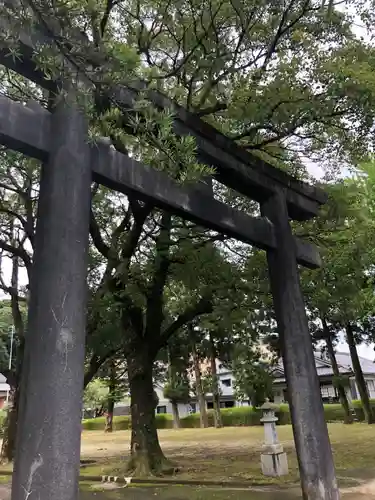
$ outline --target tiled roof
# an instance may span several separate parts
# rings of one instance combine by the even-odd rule
[[[328,376],[333,375],[333,372],[331,364],[326,355],[321,353],[320,351],[315,351],[315,360],[316,364],[317,372],[319,376]],[[349,353],[337,352],[336,354],[336,358],[339,368],[340,373],[343,374],[350,373],[352,370],[352,365],[351,358]],[[375,375],[375,363],[367,358],[359,357],[361,366],[364,374],[370,374]],[[280,360],[275,370],[277,373],[275,380],[279,380],[284,379],[284,375],[283,366],[282,360]]]
[[[352,364],[351,359],[349,354],[347,353],[338,352],[337,354],[336,352],[336,357],[338,364],[344,367],[346,367],[347,370],[352,369]],[[359,357],[360,362],[362,369],[365,374],[375,374],[375,363],[367,358]]]

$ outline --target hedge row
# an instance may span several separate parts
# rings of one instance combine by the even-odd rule
[[[263,413],[258,409],[254,409],[250,407],[235,407],[221,410],[222,420],[224,426],[247,426],[260,425],[260,420]],[[324,408],[327,422],[339,422],[344,420],[344,413],[341,404],[326,404]],[[84,430],[103,430],[105,425],[105,417],[84,420],[82,424]],[[181,419],[181,428],[196,428],[200,427],[200,415],[195,413]],[[173,420],[172,415],[166,414],[157,414],[156,419],[158,429],[168,429],[173,428]],[[291,423],[289,408],[288,404],[282,404],[279,408],[276,414],[279,419],[278,424],[285,425]],[[115,430],[129,430],[131,426],[130,416],[114,417],[114,426]],[[364,413],[360,401],[353,401],[353,405],[358,421],[364,421]],[[213,410],[208,410],[208,417],[210,426],[214,426],[214,419]],[[375,399],[371,402],[375,412]]]

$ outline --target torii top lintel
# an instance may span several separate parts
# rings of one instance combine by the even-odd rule
[[[199,160],[214,167],[217,180],[240,193],[260,202],[264,201],[277,190],[284,189],[290,218],[297,220],[307,220],[317,215],[320,206],[326,202],[327,196],[322,190],[303,182],[280,170],[247,151],[196,115],[188,111],[157,91],[152,90],[147,92],[149,100],[159,108],[165,108],[172,109],[174,114],[174,130],[177,135],[191,135],[196,138],[197,150]],[[51,88],[52,81],[45,78],[41,71],[35,67],[32,58],[33,49],[36,43],[42,43],[49,40],[47,36],[38,31],[31,35],[25,34],[20,35],[20,57],[15,58],[10,56],[10,52],[6,47],[0,48],[0,63],[12,69],[45,88]],[[112,91],[117,102],[129,108],[134,106],[134,102],[138,92],[146,89],[146,83],[139,81],[126,86],[115,85]],[[0,26],[6,21],[2,20]]]

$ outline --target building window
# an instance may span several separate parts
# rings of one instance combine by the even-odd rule
[[[235,405],[234,401],[225,401],[225,408],[231,408],[235,406]]]
[[[167,412],[167,407],[165,406],[158,406],[156,412],[157,410],[157,414],[166,414]]]
[[[322,399],[324,400],[328,400],[328,401],[336,398],[336,394],[335,389],[332,385],[323,385],[320,387]]]
[[[194,403],[190,403],[190,408],[189,412],[192,413],[196,413],[196,404]]]
[[[231,387],[232,386],[232,382],[231,379],[224,379],[220,382],[222,382],[223,386],[227,387]]]
[[[368,380],[367,383],[367,387],[369,392],[371,393],[375,392],[375,384],[373,380]]]

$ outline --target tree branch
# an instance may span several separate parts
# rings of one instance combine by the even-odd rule
[[[14,281],[11,282],[10,286],[7,285],[4,280],[2,274],[2,256],[0,253],[0,289],[4,291],[4,292],[12,297],[13,296],[20,302],[26,302],[26,298],[18,295],[18,286],[17,288],[12,285],[14,285]],[[12,279],[13,281],[13,271],[12,273]]]
[[[104,363],[114,356],[119,352],[121,348],[113,348],[108,351],[104,355],[100,356],[94,352],[90,360],[89,365],[85,373],[84,378],[84,389],[90,383],[97,373],[98,371]]]
[[[218,102],[217,103],[209,107],[204,108],[200,110],[195,111],[195,114],[200,117],[204,117],[204,116],[226,110],[228,105],[226,103]]]
[[[212,295],[201,297],[201,300],[194,305],[188,308],[182,313],[168,326],[164,330],[160,337],[160,341],[154,345],[154,348],[158,350],[166,345],[170,337],[182,327],[192,321],[197,317],[204,314],[210,314],[213,310]]]
[[[163,294],[171,262],[169,258],[170,241],[170,237],[172,225],[172,215],[168,212],[163,212],[162,216],[160,233],[157,239],[155,252],[154,271],[152,281],[147,294],[146,325],[145,335],[149,337],[160,334],[160,331],[164,317],[163,304]]]
[[[0,249],[10,253],[12,256],[16,256],[20,258],[24,263],[28,273],[30,277],[30,275],[32,264],[32,260],[30,256],[25,249],[20,247],[16,247],[1,240],[0,241]]]
[[[90,234],[94,244],[97,250],[107,259],[109,259],[110,248],[104,241],[101,235],[100,229],[92,209],[91,208],[90,219]]]
[[[11,298],[11,304],[12,314],[14,325],[15,330],[19,338],[24,337],[24,324],[19,304],[20,300],[19,293],[19,279],[18,281],[19,273],[19,268],[18,257],[14,256],[13,255],[12,262],[11,290],[10,296]]]
[[[120,3],[113,0],[107,0],[106,7],[102,18],[100,24],[100,32],[101,38],[103,38],[105,33],[105,32],[111,12],[114,7],[117,3]]]

